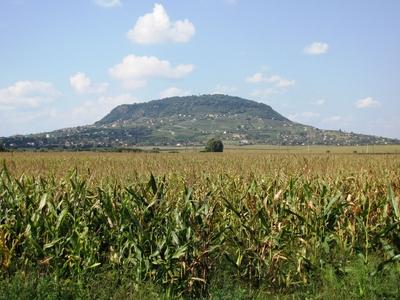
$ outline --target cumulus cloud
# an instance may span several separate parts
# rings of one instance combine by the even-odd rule
[[[358,100],[356,103],[356,105],[357,107],[362,109],[367,108],[376,108],[381,106],[381,102],[376,100],[371,97],[366,97],[366,98]]]
[[[37,81],[19,81],[14,84],[6,88],[0,89],[0,106],[3,109],[28,108],[33,108],[38,107],[46,103],[52,102],[56,98],[62,94],[49,82]]]
[[[123,87],[130,89],[138,88],[146,85],[148,79],[152,78],[156,78],[179,79],[185,77],[193,71],[194,67],[192,64],[180,64],[174,67],[173,67],[169,61],[165,60],[161,60],[153,56],[140,56],[130,55],[125,57],[121,63],[116,65],[109,70],[110,75],[114,78],[122,81]]]
[[[306,46],[303,51],[307,54],[310,55],[319,55],[327,53],[329,49],[329,45],[326,43],[318,42],[314,42],[311,44]]]
[[[70,77],[70,84],[73,89],[78,93],[82,94],[95,93],[103,93],[107,90],[108,84],[106,83],[93,84],[90,79],[85,73],[79,72],[74,75]]]
[[[152,12],[139,17],[134,27],[127,33],[127,37],[132,41],[141,44],[152,44],[168,42],[183,43],[188,42],[195,33],[195,26],[187,19],[175,21],[176,22],[171,21],[164,7],[160,4],[155,4]]]
[[[277,87],[282,88],[284,88],[295,85],[295,80],[290,80],[282,77],[278,75],[273,75],[268,77],[263,74],[264,73],[258,72],[246,78],[247,83],[269,83],[273,84]]]
[[[95,3],[100,6],[102,7],[109,8],[121,6],[122,4],[120,0],[95,0]]]
[[[187,90],[185,90],[175,87],[171,87],[164,90],[160,93],[160,97],[163,98],[165,98],[177,96],[187,96],[191,94],[191,92]]]

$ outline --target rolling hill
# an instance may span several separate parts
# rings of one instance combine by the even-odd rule
[[[241,98],[218,94],[196,96],[174,97],[142,103],[120,105],[114,108],[111,112],[95,123],[91,125],[62,129],[38,134],[11,136],[0,140],[7,148],[77,148],[81,149],[99,147],[132,147],[146,145],[160,146],[165,145],[193,145],[204,144],[209,138],[214,137],[222,139],[225,143],[238,144],[250,144],[254,143],[280,145],[295,145],[310,144],[333,145],[398,144],[399,140],[360,134],[329,130],[321,130],[317,128],[293,122],[272,109],[269,105]]]

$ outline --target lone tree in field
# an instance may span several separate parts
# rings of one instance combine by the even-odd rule
[[[214,139],[210,139],[207,143],[206,148],[205,147],[206,152],[223,152],[224,146],[221,140],[212,138]]]

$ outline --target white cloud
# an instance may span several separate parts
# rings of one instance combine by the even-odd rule
[[[274,89],[272,88],[268,88],[266,89],[258,89],[253,91],[250,95],[254,97],[258,97],[265,98],[269,97],[271,95],[279,93]]]
[[[236,92],[238,90],[237,87],[233,86],[224,85],[220,84],[218,84],[215,88],[213,92],[215,94],[232,94]]]
[[[82,94],[93,93],[103,93],[107,90],[108,84],[106,83],[93,84],[90,79],[85,73],[79,72],[74,75],[70,77],[70,84],[73,89],[78,93]]]
[[[307,111],[308,112],[304,112],[291,114],[288,116],[289,119],[297,122],[306,122],[313,119],[320,117],[320,114],[315,112]]]
[[[160,97],[163,98],[165,98],[177,96],[187,96],[191,94],[191,92],[187,90],[185,90],[175,87],[171,87],[164,90],[160,93]]]
[[[320,55],[328,52],[329,48],[329,46],[327,43],[317,42],[313,42],[313,43],[309,45],[304,48],[304,53],[311,55]]]
[[[24,111],[19,109],[8,112],[0,110],[0,136],[15,134],[27,134],[37,132],[42,132],[61,128],[91,124],[99,120],[111,111],[112,109],[121,104],[130,104],[140,102],[139,100],[129,94],[124,94],[113,96],[101,96],[95,99],[82,102],[71,108],[62,110],[47,106],[40,107],[34,110]],[[8,127],[2,126],[3,121]]]
[[[76,74],[70,77],[70,84],[75,91],[79,93],[83,93],[90,89],[91,84],[91,81],[89,77],[88,77],[83,73],[76,73]]]
[[[145,14],[144,16],[139,17],[134,27],[127,33],[127,37],[132,41],[141,44],[151,44],[169,42],[183,43],[188,42],[195,33],[195,27],[188,19],[180,20],[173,22],[170,20],[168,15],[164,8],[161,4],[155,4],[152,13]]]
[[[95,3],[100,6],[107,8],[117,7],[122,5],[121,1],[119,0],[95,0]]]
[[[121,94],[123,95],[111,96],[102,96],[95,100],[86,101],[74,108],[64,116],[71,119],[75,123],[70,125],[85,124],[90,124],[95,122],[99,120],[107,114],[114,108],[119,105],[124,104],[129,104],[141,102],[129,94]]]
[[[291,86],[295,85],[295,81],[280,77],[279,75],[274,75],[268,78],[268,80],[269,82],[274,84],[278,87],[282,88]]]
[[[328,117],[322,120],[324,124],[325,123],[336,123],[344,121],[344,118],[343,117],[338,115],[333,115],[335,116]]]
[[[246,78],[246,81],[250,83],[258,83],[265,82],[266,80],[266,79],[262,73],[260,72],[258,72],[253,75]]]
[[[326,102],[326,100],[324,99],[320,99],[316,100],[316,101],[312,103],[314,105],[321,106],[325,104]]]
[[[273,75],[268,77],[263,74],[264,73],[258,72],[246,78],[247,83],[269,83],[273,84],[277,87],[282,88],[284,88],[295,85],[295,80],[290,80],[282,77],[278,75]]]
[[[303,112],[299,115],[302,117],[307,118],[315,118],[320,116],[320,114],[315,112]]]
[[[57,117],[57,113],[56,109],[52,108],[49,108],[45,107],[45,108],[32,111],[33,110],[27,111],[20,111],[16,110],[11,114],[6,116],[5,118],[6,118],[8,122],[16,124],[20,123],[21,124],[35,122],[39,122],[45,118],[53,118]],[[27,133],[32,133],[28,129]]]
[[[356,106],[359,108],[376,108],[381,106],[381,102],[376,100],[371,97],[366,97],[368,98],[361,99],[356,102]]]
[[[0,107],[3,109],[28,108],[35,108],[40,106],[46,103],[49,103],[62,94],[52,85],[52,83],[40,81],[19,81],[12,85],[6,88],[0,89]]]
[[[6,112],[0,109],[0,136],[7,136],[17,134],[29,134],[37,132],[42,132],[48,130],[48,126],[47,122],[57,116],[55,108],[49,108],[45,106],[34,110],[14,110]]]
[[[172,67],[170,62],[166,60],[161,60],[153,56],[140,56],[130,55],[125,57],[121,63],[109,69],[110,75],[114,78],[122,81],[122,83],[125,88],[132,89],[144,86],[149,78],[158,78],[177,79],[185,77],[193,71],[194,67],[192,64],[180,64],[174,67]]]

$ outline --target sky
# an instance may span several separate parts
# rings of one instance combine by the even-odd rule
[[[337,129],[400,139],[400,1],[396,0],[278,0],[173,0],[169,1],[101,0],[0,0],[0,136],[34,133],[94,123],[119,104],[143,102],[173,96],[223,93],[265,103],[291,120],[325,129]]]

